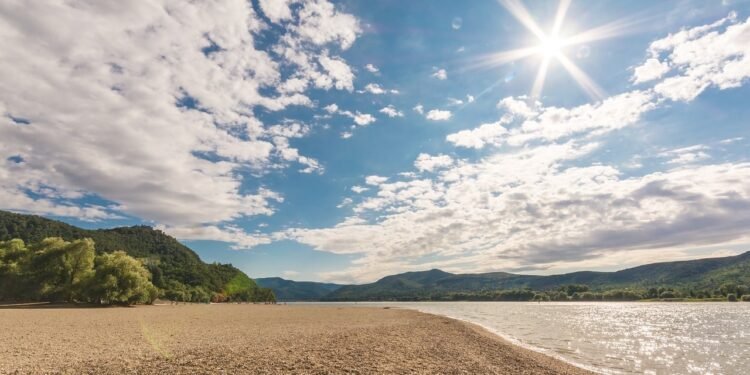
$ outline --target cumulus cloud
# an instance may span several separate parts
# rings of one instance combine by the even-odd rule
[[[330,114],[339,114],[339,115],[351,118],[357,126],[366,126],[376,121],[376,119],[373,115],[357,111],[353,112],[348,110],[341,110],[336,103],[325,106],[323,109]],[[354,134],[351,132],[343,132],[340,137],[345,139],[349,138]]]
[[[356,185],[351,188],[351,189],[353,192],[359,194],[369,190],[369,188],[362,186]]]
[[[423,114],[424,113],[424,109],[423,105],[419,104],[417,104],[414,108],[413,106],[413,110],[419,114]]]
[[[442,121],[449,120],[452,116],[452,115],[451,111],[446,110],[434,109],[429,111],[425,114],[425,118],[429,120],[436,121]]]
[[[450,156],[442,154],[436,155],[431,155],[424,153],[420,153],[414,163],[414,166],[420,171],[432,172],[436,170],[448,167],[454,164],[454,160]]]
[[[667,76],[654,86],[654,91],[665,98],[677,101],[691,101],[710,86],[725,89],[740,86],[750,75],[750,18],[742,22],[738,21],[736,13],[730,15],[712,24],[686,29],[651,43],[649,50],[650,58],[642,65],[635,69],[633,81],[637,83]]]
[[[489,144],[501,144],[508,131],[504,126],[504,121],[498,121],[498,122],[482,124],[478,127],[473,129],[463,130],[456,133],[449,134],[446,138],[447,141],[455,145],[460,147],[480,149]]]
[[[634,69],[634,74],[632,80],[635,84],[651,81],[660,78],[666,73],[670,70],[669,64],[666,62],[662,62],[655,58],[649,58],[646,62],[639,66]]]
[[[364,90],[361,90],[357,92],[363,93],[368,92],[376,95],[380,95],[389,93],[394,94],[398,94],[399,92],[398,90],[392,89],[386,89],[382,88],[379,84],[374,83],[370,83],[365,86]]]
[[[497,106],[507,111],[496,123],[481,124],[478,128],[460,131],[446,136],[448,141],[462,147],[481,148],[490,145],[499,146],[505,144],[516,146],[523,145],[535,140],[556,141],[583,134],[590,136],[602,134],[634,124],[639,120],[644,113],[657,107],[652,91],[636,91],[613,96],[593,104],[585,104],[574,108],[545,107],[540,105],[532,109],[522,99],[508,98],[501,100]],[[518,126],[508,130],[505,125],[517,122]]]
[[[379,112],[385,114],[389,117],[393,118],[394,117],[403,117],[404,115],[402,111],[397,110],[393,105],[389,105],[385,107],[380,109]]]
[[[365,67],[365,69],[371,73],[378,73],[379,71],[379,70],[375,65],[371,64],[366,64]]]
[[[446,80],[447,78],[447,73],[445,69],[437,69],[431,76],[439,80]]]
[[[292,18],[292,13],[290,7],[291,4],[298,1],[292,0],[259,0],[259,4],[264,14],[273,22],[278,23],[282,21],[289,20]]]
[[[284,24],[277,43],[262,50],[255,48],[258,36],[266,31],[265,21],[246,0],[218,0],[214,2],[122,1],[115,5],[100,3],[6,3],[0,13],[0,33],[4,36],[0,68],[0,140],[2,161],[17,156],[22,162],[0,163],[0,208],[94,220],[126,214],[166,226],[174,233],[207,239],[212,232],[219,239],[247,245],[258,241],[243,238],[224,223],[249,215],[270,215],[281,195],[266,189],[243,189],[243,181],[290,164],[302,165],[301,173],[322,171],[318,161],[299,153],[289,141],[307,134],[305,125],[281,124],[269,126],[253,116],[256,108],[275,112],[291,106],[312,106],[312,102],[304,93],[309,87],[352,90],[353,73],[344,60],[332,51],[349,48],[360,32],[358,21],[326,1],[307,1],[291,8],[290,1],[259,1],[260,9],[270,21]]]

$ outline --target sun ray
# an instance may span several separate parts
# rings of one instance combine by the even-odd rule
[[[640,30],[639,26],[652,21],[655,17],[634,16],[628,18],[615,21],[587,30],[567,38],[566,39],[567,44],[572,45],[580,44],[617,37],[631,33],[636,32]]]
[[[550,61],[550,57],[545,57],[542,62],[537,73],[535,80],[532,87],[530,98],[532,101],[537,99],[540,97],[546,76]]]
[[[553,26],[551,33],[554,36],[558,35],[561,28],[566,15],[568,9],[571,3],[571,0],[561,0],[558,7]]]
[[[540,39],[544,39],[545,34],[522,3],[518,0],[498,0],[502,6],[506,8],[514,17],[536,36]]]
[[[588,95],[595,100],[600,100],[605,97],[605,93],[590,77],[565,56],[561,54],[558,58],[558,60],[561,64]]]
[[[514,18],[539,39],[539,44],[533,46],[485,55],[476,62],[467,66],[470,68],[484,68],[497,66],[523,59],[536,55],[541,56],[541,61],[531,89],[530,98],[536,99],[540,97],[553,59],[558,61],[582,89],[587,94],[594,100],[601,100],[606,93],[581,69],[564,54],[567,47],[619,36],[636,31],[640,25],[654,20],[655,16],[642,13],[602,25],[579,33],[571,37],[561,36],[564,23],[573,0],[560,0],[549,33],[544,32],[520,0],[497,0]]]
[[[467,69],[478,68],[484,68],[497,66],[523,59],[530,56],[538,53],[538,47],[527,47],[508,51],[489,54],[479,58],[478,60],[466,66]]]

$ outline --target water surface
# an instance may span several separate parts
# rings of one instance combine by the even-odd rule
[[[750,374],[750,303],[662,303],[642,302],[624,303],[590,302],[552,303],[492,302],[385,302],[373,304],[413,309],[473,322],[514,342],[599,372],[617,374],[643,373],[651,374]]]

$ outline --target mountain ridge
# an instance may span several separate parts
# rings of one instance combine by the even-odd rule
[[[424,299],[451,294],[476,293],[503,290],[523,290],[548,291],[557,290],[567,285],[584,285],[593,291],[600,292],[616,289],[645,291],[650,288],[667,287],[672,289],[685,290],[686,294],[693,290],[717,290],[727,283],[742,285],[750,285],[750,251],[733,256],[705,258],[667,262],[652,263],[610,272],[594,271],[582,271],[553,275],[527,275],[502,272],[476,273],[450,273],[437,269],[407,272],[383,277],[372,283],[353,285],[344,285],[319,298],[328,301],[349,301],[405,299],[409,300]],[[306,300],[315,300],[310,296],[304,296]]]

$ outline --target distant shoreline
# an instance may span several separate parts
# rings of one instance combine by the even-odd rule
[[[135,308],[90,309],[86,308],[0,310],[0,339],[7,344],[0,348],[0,373],[90,372],[105,373],[209,373],[220,371],[235,373],[406,373],[415,371],[425,373],[466,373],[585,374],[589,372],[552,357],[516,345],[477,325],[449,318],[406,309],[308,305],[229,305],[140,306]]]

